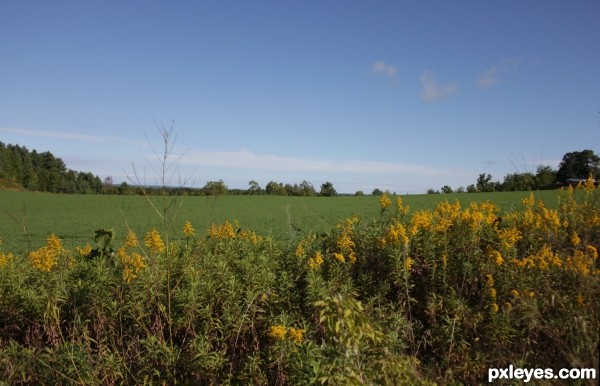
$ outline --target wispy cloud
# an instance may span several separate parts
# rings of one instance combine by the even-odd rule
[[[520,64],[520,59],[507,59],[505,58],[499,63],[489,67],[478,77],[477,83],[479,87],[484,88],[489,88],[491,87],[500,81],[500,74],[516,70]]]
[[[422,100],[426,102],[434,102],[444,97],[454,94],[458,88],[458,84],[455,82],[442,85],[439,85],[436,80],[433,73],[430,71],[424,71],[419,79],[421,83],[422,87],[422,91],[421,96]]]
[[[376,175],[390,175],[394,174],[414,176],[428,176],[433,177],[455,175],[460,172],[412,164],[380,162],[353,160],[330,160],[294,158],[275,155],[261,155],[246,149],[236,151],[190,151],[181,157],[181,163],[197,166],[202,166],[249,169],[288,172],[349,173]]]
[[[395,78],[397,74],[397,67],[392,65],[388,65],[385,61],[378,61],[373,64],[372,68],[372,72],[375,74],[387,76],[393,78]]]
[[[0,132],[4,132],[21,135],[50,138],[58,138],[74,140],[86,142],[115,142],[139,144],[145,144],[141,141],[133,140],[122,138],[106,136],[99,136],[66,132],[55,131],[37,130],[13,128],[0,128]]]

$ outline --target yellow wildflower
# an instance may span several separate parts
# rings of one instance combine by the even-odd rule
[[[494,314],[498,312],[499,308],[497,304],[495,303],[494,302],[491,306],[491,310]]]
[[[232,224],[227,221],[223,224],[219,225],[212,224],[208,234],[212,238],[226,238],[233,239],[237,236],[234,228]],[[237,226],[237,222],[235,222],[236,228]]]
[[[349,232],[342,232],[342,233],[337,240],[336,245],[343,251],[348,251],[355,247],[355,244],[350,237],[348,233]]]
[[[414,262],[412,258],[407,256],[404,262],[404,268],[408,271],[410,271],[412,267]]]
[[[195,234],[195,230],[192,225],[190,221],[185,221],[184,225],[182,230],[184,235],[187,237],[190,237],[194,235]]]
[[[78,246],[76,248],[75,246],[75,251],[80,254],[80,256],[86,257],[84,256],[89,256],[92,250],[92,247],[88,244],[86,244],[86,246],[82,248]]]
[[[398,221],[394,221],[389,227],[386,231],[385,235],[381,241],[381,244],[384,245],[389,244],[393,246],[397,246],[406,245],[409,241],[404,225]]]
[[[515,297],[519,297],[520,295],[518,291],[514,289],[512,291],[511,289],[511,294]]]
[[[591,245],[587,245],[586,248],[586,250],[591,257],[592,259],[596,260],[598,257],[598,253],[597,248]]]
[[[388,196],[385,194],[384,194],[380,197],[380,201],[379,199],[381,210],[383,211],[388,208],[391,204],[392,203]]]
[[[496,299],[497,293],[495,288],[491,287],[490,290],[490,296],[492,299]]]
[[[160,253],[164,251],[165,247],[164,243],[159,232],[153,227],[145,236],[145,246],[154,252]]]
[[[583,305],[584,305],[584,299],[582,295],[580,294],[579,294],[576,296],[576,300],[578,304]]]
[[[534,291],[530,291],[526,294],[531,298],[535,297],[535,295],[536,295]]]
[[[303,245],[304,244],[304,240],[301,240],[297,246],[296,250],[295,251],[295,256],[298,257],[303,257],[305,253]]]
[[[493,260],[494,258],[494,262],[499,266],[503,264],[504,260],[502,256],[499,252],[495,250],[491,250],[489,253],[489,255]]]
[[[343,263],[345,262],[345,258],[343,254],[339,253],[333,253],[334,258],[340,262]]]
[[[317,251],[314,257],[310,258],[309,257],[308,264],[309,268],[313,270],[317,269],[319,267],[323,264],[324,261],[322,255],[320,251]]]
[[[581,239],[578,236],[576,232],[573,232],[571,236],[571,243],[573,246],[577,246],[581,243]]]
[[[2,267],[6,265],[14,258],[12,254],[13,253],[7,252],[9,253],[5,254],[2,252],[0,252],[0,267]]]
[[[353,251],[352,250],[349,254],[348,258],[351,263],[357,262],[356,261],[356,253]]]
[[[296,343],[301,344],[303,340],[303,336],[304,330],[300,329],[297,329],[293,327],[290,327],[288,331],[288,335],[290,340]]]
[[[397,213],[403,216],[407,214],[409,210],[409,206],[403,204],[401,197],[397,197],[396,200],[396,207]]]
[[[52,234],[48,237],[46,246],[41,248],[36,251],[31,252],[28,257],[33,266],[39,270],[48,272],[58,264],[58,256],[62,253],[63,249],[61,241],[56,235]]]
[[[139,243],[137,237],[134,232],[130,229],[129,229],[125,239],[124,246],[127,247],[131,248],[138,247]]]
[[[414,236],[422,229],[428,229],[431,227],[433,219],[433,213],[430,211],[420,211],[413,214],[410,224],[409,229],[409,233]]]
[[[505,251],[513,247],[518,241],[522,239],[521,233],[518,229],[514,228],[508,228],[504,229],[496,229],[496,233],[501,243],[501,249]]]
[[[276,340],[282,341],[285,339],[286,333],[286,327],[281,325],[276,325],[271,327],[269,332],[268,335]]]
[[[513,310],[512,309],[512,304],[509,302],[505,302],[505,308],[509,311]]]

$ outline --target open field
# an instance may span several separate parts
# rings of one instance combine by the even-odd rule
[[[481,384],[491,381],[488,368],[541,368],[556,371],[536,381],[557,381],[559,369],[571,369],[576,384],[597,384],[600,328],[600,264],[600,190],[590,182],[576,190],[570,189],[557,196],[557,192],[519,193],[406,196],[402,201],[389,197],[362,197],[310,198],[263,196],[184,197],[178,222],[166,233],[143,197],[75,196],[2,192],[2,225],[0,258],[0,378],[8,384],[68,384],[79,385],[154,384],[366,385],[379,384]],[[80,248],[97,228],[113,226],[118,231],[113,253],[105,246]],[[19,222],[26,225],[29,242],[19,235]],[[238,219],[244,229],[236,232],[228,221]],[[15,252],[14,246],[21,245],[28,253]]]
[[[160,219],[144,197],[136,196],[89,195],[70,195],[30,192],[0,191],[0,236],[3,241],[4,249],[18,253],[34,249],[43,244],[50,233],[56,233],[67,247],[82,246],[89,242],[96,229],[113,228],[119,241],[126,233],[127,226],[139,234],[150,228],[160,226]],[[367,196],[361,197],[338,196],[334,197],[237,196],[220,196],[182,197],[178,198],[179,213],[174,232],[178,234],[184,221],[190,220],[199,231],[207,230],[210,224],[237,220],[243,228],[252,230],[262,235],[285,241],[291,241],[309,231],[328,231],[342,219],[357,214],[366,222],[378,217],[378,197]],[[431,195],[413,195],[401,196],[412,212],[434,208],[437,203],[446,200],[452,203],[458,200],[464,208],[471,202],[484,202],[489,200],[499,206],[502,212],[514,210],[521,207],[521,201],[530,192],[497,192],[491,193]],[[551,208],[557,205],[557,191],[539,191],[534,194]],[[160,197],[153,197],[154,202],[160,207]]]

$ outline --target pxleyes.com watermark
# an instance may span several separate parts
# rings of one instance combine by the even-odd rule
[[[492,383],[497,380],[520,380],[526,383],[532,380],[592,380],[597,379],[597,371],[593,368],[572,368],[570,369],[564,368],[557,371],[549,368],[521,368],[510,365],[506,368],[488,368],[488,382]]]

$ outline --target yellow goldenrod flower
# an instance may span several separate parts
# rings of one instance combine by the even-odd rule
[[[9,253],[5,254],[2,252],[0,252],[0,267],[2,267],[6,265],[14,258],[12,254],[13,253],[7,252]]]
[[[401,215],[402,216],[406,215],[409,211],[409,209],[410,209],[408,205],[404,205],[402,201],[401,197],[397,197],[396,200],[396,207],[397,213]]]
[[[48,272],[58,264],[58,257],[63,251],[61,240],[56,236],[57,235],[52,234],[48,237],[46,246],[41,248],[36,251],[31,252],[28,256],[28,258],[34,267],[42,271]]]
[[[593,246],[591,245],[587,245],[586,248],[586,250],[591,257],[592,259],[596,260],[598,257],[598,253],[597,249]]]
[[[339,253],[333,253],[334,258],[340,262],[343,263],[345,262],[345,258],[343,254]]]
[[[579,294],[576,296],[576,300],[578,304],[583,305],[584,305],[584,299],[582,295],[580,294]]]
[[[515,297],[519,297],[520,295],[518,291],[514,289],[512,291],[511,289],[511,294]]]
[[[139,246],[139,242],[136,235],[135,234],[131,229],[129,229],[125,239],[125,244],[124,242],[125,247],[132,248],[137,247]]]
[[[84,257],[89,256],[92,250],[92,247],[88,244],[86,244],[86,246],[82,248],[78,246],[75,247],[75,251],[80,254],[79,255]]]
[[[304,330],[300,329],[297,329],[293,327],[290,327],[288,331],[288,335],[290,340],[300,345],[303,341],[303,336]]]
[[[355,263],[357,259],[356,257],[356,253],[353,251],[351,251],[348,257],[348,258],[351,263]]]
[[[209,230],[209,236],[212,238],[228,239],[232,239],[236,238],[236,233],[234,228],[232,224],[227,221],[223,224],[219,225],[212,224]],[[236,224],[237,229],[237,221]]]
[[[194,235],[195,234],[195,230],[192,225],[190,221],[186,221],[184,224],[183,229],[182,228],[183,233],[186,237],[190,237]]]
[[[574,246],[578,246],[581,242],[581,241],[576,232],[573,232],[571,236],[571,244]]]
[[[309,268],[313,270],[317,269],[318,268],[322,265],[324,261],[322,255],[320,251],[317,251],[314,257],[310,258],[309,257],[308,264]]]
[[[164,251],[165,247],[164,243],[159,232],[153,227],[146,235],[145,240],[145,246],[154,252],[161,253]]]
[[[296,250],[295,251],[295,256],[301,258],[299,257],[303,257],[305,253],[303,243],[304,245],[304,240],[301,240],[297,246]]]
[[[531,298],[535,297],[535,295],[536,295],[534,291],[531,291],[526,294]]]
[[[351,249],[355,247],[355,243],[352,240],[347,232],[342,232],[342,233],[337,240],[336,245],[343,251],[348,251],[353,250]]]
[[[410,271],[412,267],[414,262],[412,258],[407,256],[404,262],[404,268],[408,271]]]
[[[286,327],[281,325],[276,325],[271,327],[269,332],[268,335],[276,340],[282,341],[285,339],[286,333]]]
[[[496,299],[497,294],[496,293],[496,289],[492,287],[490,289],[490,296],[492,299]]]
[[[489,253],[489,256],[494,260],[495,264],[499,266],[503,264],[504,260],[502,256],[499,252],[495,250],[491,250]]]
[[[494,314],[498,312],[499,308],[497,304],[495,303],[494,302],[491,306],[491,310]]]
[[[388,208],[391,204],[392,203],[388,196],[385,194],[383,194],[380,198],[379,203],[380,201],[380,207],[382,211],[383,211]]]
[[[505,306],[508,311],[511,311],[512,309],[512,304],[509,302],[505,302]]]

